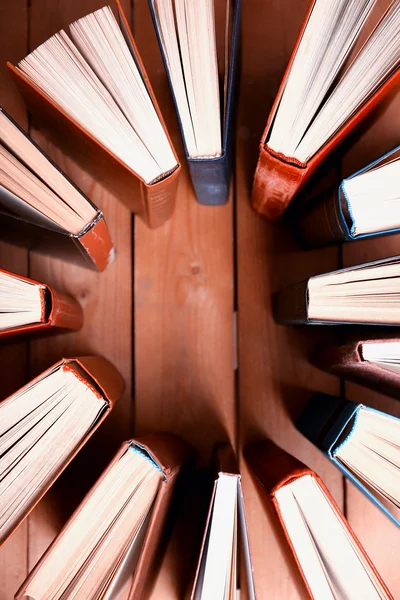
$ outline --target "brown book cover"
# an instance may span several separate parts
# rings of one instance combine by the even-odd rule
[[[278,490],[297,479],[309,474],[315,478],[344,526],[384,589],[388,598],[394,599],[363,547],[355,535],[348,522],[320,477],[311,469],[269,440],[266,440],[249,446],[245,451],[245,457],[271,503],[282,528],[289,547],[292,552],[298,568],[301,574],[310,597],[314,598],[304,574],[280,511],[276,496]]]
[[[96,356],[90,356],[86,357],[80,357],[63,359],[45,371],[26,385],[21,388],[19,392],[50,375],[52,371],[61,366],[66,369],[72,370],[76,376],[88,386],[100,398],[106,400],[107,406],[97,421],[87,434],[68,457],[68,458],[59,468],[57,473],[39,495],[26,511],[16,527],[18,527],[22,522],[26,518],[65,469],[101,424],[111,411],[115,403],[123,393],[124,387],[123,379],[117,370],[109,361],[102,357]],[[14,394],[0,402],[0,407],[15,395]],[[0,541],[0,546],[4,543],[16,528],[6,537]]]
[[[10,63],[7,65],[17,86],[39,126],[55,144],[76,161],[89,173],[125,204],[133,212],[141,216],[151,228],[159,227],[172,216],[180,173],[180,165],[169,136],[149,80],[126,18],[119,0],[110,0],[109,4],[112,8],[131,49],[155,108],[172,147],[177,164],[176,169],[151,184],[147,184],[142,178],[119,159],[44,94]],[[72,20],[73,21],[85,16],[86,10],[76,2],[77,13]],[[66,29],[70,23],[63,23],[63,28]]]
[[[28,325],[17,327],[13,327],[0,331],[0,339],[3,339],[18,335],[54,333],[70,330],[78,330],[82,327],[83,321],[83,313],[80,305],[75,299],[57,292],[49,286],[29,278],[0,269],[0,273],[6,274],[39,287],[40,291],[42,311],[40,322]]]
[[[313,201],[311,206],[299,220],[296,226],[296,236],[299,243],[303,248],[309,248],[320,247],[344,241],[349,238],[349,228],[346,223],[349,218],[347,204],[343,196],[342,188],[335,186],[320,197]]]
[[[267,141],[288,75],[312,10],[315,2],[313,0],[308,10],[289,62],[273,105],[264,131],[261,140],[259,158],[254,177],[252,196],[252,204],[254,209],[268,220],[273,222],[279,220],[294,197],[302,188],[321,163],[334,148],[371,113],[374,108],[392,91],[400,85],[400,70],[398,69],[384,82],[374,94],[363,103],[359,109],[307,163],[303,163],[298,160],[275,151],[269,147]]]
[[[341,377],[345,378],[393,397],[400,399],[400,375],[390,370],[384,368],[384,366],[364,360],[362,350],[363,346],[375,342],[395,342],[400,343],[400,338],[392,338],[384,340],[370,340],[359,341],[339,346],[331,346],[317,350],[313,357],[313,363],[321,369]]]
[[[304,324],[308,323],[308,280],[304,280],[304,281],[290,285],[274,295],[273,302],[273,311],[276,322],[280,324]]]
[[[137,565],[134,571],[129,600],[149,598],[154,582],[158,567],[159,552],[162,547],[160,542],[177,480],[182,468],[190,462],[194,455],[193,450],[187,443],[172,434],[164,433],[155,433],[146,435],[124,442],[111,462],[95,485],[96,486],[101,482],[107,473],[125,452],[129,445],[136,447],[149,456],[149,458],[159,466],[165,476],[160,485],[147,529]],[[91,496],[93,488],[92,488],[61,531],[46,551],[15,595],[16,600],[29,599],[25,593],[27,586],[44,561],[51,550],[76,514]]]

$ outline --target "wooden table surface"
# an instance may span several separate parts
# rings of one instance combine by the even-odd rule
[[[241,74],[236,143],[236,173],[229,204],[223,207],[207,208],[196,203],[185,164],[174,217],[158,231],[150,231],[76,164],[64,157],[31,127],[30,133],[104,212],[118,251],[116,262],[102,275],[0,243],[0,266],[42,280],[78,298],[85,312],[85,324],[81,332],[28,343],[10,343],[0,348],[1,399],[61,357],[91,353],[104,355],[122,371],[127,390],[112,415],[20,528],[0,550],[0,600],[11,600],[16,590],[123,440],[136,433],[165,429],[179,434],[198,448],[201,466],[207,464],[214,442],[230,439],[240,455],[244,444],[267,434],[321,474],[396,598],[400,598],[399,531],[340,474],[293,426],[293,420],[314,391],[337,392],[400,416],[399,403],[320,372],[309,364],[309,356],[317,342],[341,340],[349,333],[336,329],[293,329],[274,325],[271,313],[271,294],[285,284],[337,267],[398,253],[399,236],[309,252],[299,250],[287,225],[269,226],[253,213],[248,203],[260,136],[307,8],[308,0],[243,0]],[[30,125],[26,111],[5,69],[5,60],[16,62],[73,18],[77,7],[84,14],[103,6],[98,0],[1,0],[0,5],[0,103],[24,128]],[[307,597],[278,528],[241,459],[245,497],[258,598],[284,600]],[[328,161],[314,179],[313,186],[323,186],[353,172],[400,142],[399,99],[393,98]],[[130,17],[137,42],[177,150],[183,162],[182,146],[172,103],[149,14],[147,0],[124,1],[124,5]],[[185,559],[188,542],[171,541],[152,595],[154,600],[180,599],[191,575]]]

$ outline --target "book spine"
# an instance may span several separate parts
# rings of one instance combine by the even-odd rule
[[[273,310],[276,322],[280,324],[306,324],[308,321],[308,280],[289,286],[283,290],[275,294]]]
[[[175,201],[178,188],[180,172],[180,165],[173,172],[168,174],[160,180],[150,185],[142,184],[142,195],[144,202],[144,208],[145,214],[140,214],[151,229],[155,229],[163,225],[173,214],[175,206]]]
[[[321,393],[317,393],[311,399],[309,403],[297,421],[296,424],[297,429],[310,441],[331,458],[331,454],[332,448],[348,423],[355,414],[360,405],[357,403],[333,396]]]
[[[91,386],[98,388],[111,407],[122,397],[125,389],[125,384],[121,375],[115,366],[109,361],[103,357],[99,356],[84,356],[71,359],[71,363],[76,363],[85,373],[86,379]]]
[[[105,221],[103,216],[100,212],[96,219],[79,236],[73,238],[88,266],[101,272],[105,270],[107,266],[113,262],[115,255],[115,248]]]
[[[264,144],[261,148],[253,183],[252,196],[252,205],[255,211],[271,222],[275,222],[279,220],[295,195],[299,190],[305,181],[308,175],[307,165],[301,163],[274,152],[266,146]]]
[[[348,371],[362,362],[362,359],[360,353],[360,342],[353,343],[341,346],[331,346],[319,349],[315,352],[312,361],[314,365],[323,370],[340,376],[342,375],[346,375]]]
[[[330,190],[316,200],[312,207],[299,222],[297,228],[297,237],[300,245],[305,248],[319,247],[342,241],[346,241],[351,237],[341,207],[341,195],[336,188]]]
[[[298,478],[311,473],[310,469],[296,458],[278,446],[269,439],[251,444],[245,448],[244,453],[246,461],[263,487],[269,498],[272,499],[278,489],[290,482]]]
[[[333,374],[356,382],[366,387],[377,390],[379,392],[395,398],[400,398],[400,375],[388,370],[381,366],[362,359],[362,347],[366,342],[356,342],[351,344],[340,346],[328,347],[316,353],[313,358],[313,364],[319,368]]]
[[[47,309],[49,312],[47,323],[49,326],[62,329],[79,330],[83,324],[83,315],[82,308],[76,300],[68,296],[59,293],[50,288],[47,288],[46,301]]]
[[[226,154],[221,157],[216,159],[192,159],[188,158],[188,163],[192,181],[197,200],[200,204],[212,206],[227,204],[229,196],[229,184],[230,184],[228,155]]]

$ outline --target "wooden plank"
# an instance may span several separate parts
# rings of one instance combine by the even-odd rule
[[[309,364],[309,357],[316,344],[336,334],[333,330],[289,328],[275,325],[271,308],[273,292],[288,284],[338,266],[338,251],[332,248],[315,252],[300,252],[287,228],[283,225],[270,226],[254,213],[250,206],[251,183],[257,158],[258,145],[269,112],[308,6],[308,1],[261,3],[256,0],[247,0],[243,2],[242,25],[242,64],[237,135],[236,207],[238,319],[240,448],[252,441],[268,436],[319,473],[341,506],[343,499],[343,484],[341,475],[318,451],[295,430],[293,422],[314,391],[339,393],[339,384],[336,379],[320,372]],[[258,599],[277,598],[288,600],[308,597],[278,525],[242,459],[241,467]],[[335,169],[327,166],[325,178],[335,177]]]
[[[379,570],[395,598],[400,597],[400,573],[398,567],[398,555],[400,548],[398,528],[349,482],[346,483],[348,517],[357,534]],[[359,130],[356,137],[352,139],[353,144],[343,158],[342,169],[344,177],[350,175],[398,145],[400,127],[399,104],[399,96],[391,96]],[[343,266],[351,265],[399,254],[400,235],[395,235],[345,244],[343,248]],[[345,383],[345,398],[357,401],[400,417],[400,404],[396,401],[353,383]],[[380,334],[380,329],[374,328],[371,332],[371,336]],[[364,329],[362,333],[367,337],[369,332]],[[383,7],[388,2],[382,2]],[[389,333],[384,328],[383,333]],[[354,340],[356,334],[352,332]]]
[[[24,106],[6,71],[5,64],[7,60],[14,60],[26,49],[27,41],[27,0],[16,0],[12,2],[0,2],[0,105],[16,119],[25,128],[27,124],[27,114]],[[0,550],[0,600],[10,600],[27,574],[27,523],[24,523]],[[16,343],[8,343],[0,347],[0,355],[1,399],[6,397],[25,383],[27,364],[27,345],[23,342]],[[27,266],[28,256],[26,251],[0,242],[0,267],[10,270],[23,275],[27,273]]]
[[[146,1],[138,0],[134,4],[134,28],[135,36],[164,116],[183,165],[183,170],[175,213],[171,221],[157,231],[150,231],[137,219],[135,225],[135,280],[134,284],[135,322],[135,420],[137,433],[157,429],[175,432],[193,444],[199,451],[203,465],[208,462],[213,444],[228,438],[234,441],[235,429],[234,376],[233,365],[233,263],[232,202],[222,207],[204,207],[196,203],[184,158],[182,144],[161,58]],[[153,595],[154,599],[181,598],[191,573],[180,565],[183,557],[185,561],[193,544],[181,545],[175,540],[167,556]]]
[[[131,412],[131,370],[132,360],[131,335],[131,216],[127,209],[108,193],[94,180],[71,161],[67,160],[38,133],[34,131],[33,136],[104,213],[117,249],[117,259],[104,273],[98,274],[52,258],[32,254],[30,274],[77,298],[83,307],[85,320],[84,327],[79,333],[63,335],[31,343],[30,364],[31,375],[36,374],[62,357],[95,354],[103,355],[115,364],[124,377],[126,385],[125,395],[116,406],[112,414],[35,510],[29,520],[29,568],[31,569],[77,504],[115,452],[120,443],[130,435]],[[103,6],[96,0],[84,0],[79,3],[55,3],[50,0],[39,0],[31,6],[30,49],[35,47],[75,18],[78,10],[83,15]]]

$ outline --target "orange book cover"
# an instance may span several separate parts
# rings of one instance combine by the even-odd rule
[[[17,86],[39,126],[53,142],[57,145],[69,156],[78,161],[81,166],[129,208],[133,212],[137,214],[152,228],[160,227],[173,213],[180,172],[180,165],[167,130],[149,80],[125,15],[119,0],[110,0],[109,4],[113,9],[122,30],[126,37],[147,89],[175,156],[177,165],[175,169],[157,180],[148,184],[136,173],[83,128],[60,107],[47,96],[18,69],[8,61],[7,66]],[[75,20],[85,16],[78,2]],[[69,23],[64,23],[63,27],[67,30]]]
[[[291,68],[312,11],[317,0],[313,0],[309,8],[271,110],[261,140],[258,161],[254,177],[252,193],[252,205],[256,212],[272,222],[279,220],[293,199],[327,156],[352,130],[365,119],[390,92],[398,89],[400,82],[400,71],[398,67],[382,84],[361,106],[311,158],[305,163],[276,151],[268,145],[269,135],[286,83]]]

